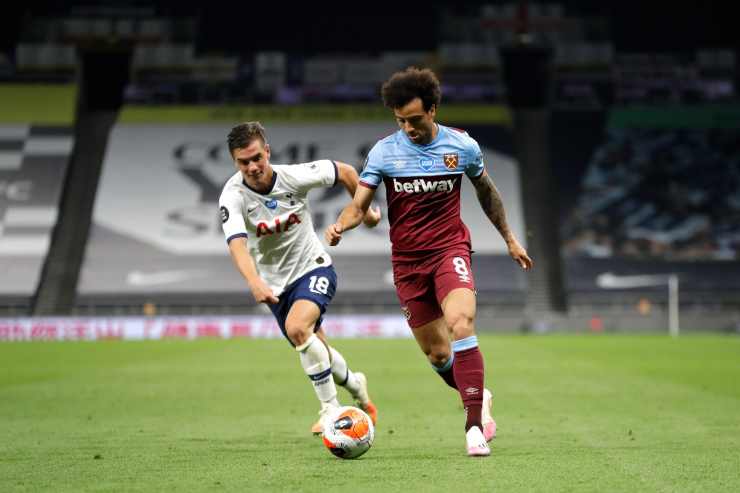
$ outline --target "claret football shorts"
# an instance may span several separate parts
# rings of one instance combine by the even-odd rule
[[[453,250],[415,262],[393,262],[394,283],[401,306],[410,327],[416,328],[442,317],[441,303],[450,291],[459,288],[467,288],[475,292],[475,285],[470,260],[470,252],[466,250]]]

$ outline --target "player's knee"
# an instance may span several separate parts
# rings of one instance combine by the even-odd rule
[[[286,322],[285,329],[286,329],[286,333],[291,342],[296,346],[299,346],[304,344],[312,334],[312,327],[307,327],[303,324]]]
[[[455,337],[457,339],[468,336],[473,334],[474,328],[474,318],[472,314],[464,311],[458,311],[460,312],[455,312],[446,317],[446,322],[449,329]]]
[[[439,368],[444,366],[447,362],[451,356],[451,350],[448,348],[434,348],[427,353],[428,360],[431,364]]]

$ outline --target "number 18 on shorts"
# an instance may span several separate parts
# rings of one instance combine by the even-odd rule
[[[279,303],[272,305],[268,305],[276,319],[281,330],[286,337],[285,321],[292,305],[298,300],[302,299],[311,301],[317,305],[320,311],[320,316],[315,327],[315,331],[321,326],[323,315],[335,294],[337,283],[337,278],[333,266],[314,268],[287,287],[279,297]]]

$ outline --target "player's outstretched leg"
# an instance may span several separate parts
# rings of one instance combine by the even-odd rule
[[[473,290],[464,288],[451,290],[442,302],[445,321],[453,337],[452,349],[455,359],[453,367],[454,376],[466,413],[466,422],[465,426],[468,455],[473,456],[486,456],[491,454],[484,432],[483,420],[484,380],[484,361],[478,346],[478,341],[474,331],[475,305],[475,296]]]
[[[488,388],[484,389],[481,411],[481,422],[483,434],[488,443],[496,436],[496,423],[492,416],[492,410],[493,400],[491,391]],[[455,359],[452,351],[450,356],[444,364],[440,367],[432,363],[432,367],[448,385],[454,389],[459,391],[454,378],[454,372],[453,368]]]
[[[332,373],[335,383],[347,389],[357,403],[358,407],[365,411],[371,418],[375,425],[377,421],[377,408],[370,399],[367,388],[367,378],[362,372],[352,372],[349,368],[344,357],[333,346],[328,346],[331,356],[331,367]]]
[[[338,406],[336,387],[332,376],[329,352],[326,346],[313,333],[304,344],[296,347],[296,349],[299,353],[301,364],[310,380],[313,382],[314,389],[321,404],[321,408],[319,412],[319,419],[312,427],[311,431],[315,434],[319,434],[323,432],[323,420],[331,408]]]
[[[491,391],[488,388],[484,389],[481,411],[481,422],[483,434],[488,443],[496,436],[496,423],[492,416],[492,410],[493,400]],[[456,390],[459,390],[455,381],[453,368],[455,359],[452,351],[450,356],[442,366],[436,366],[433,362],[431,366],[449,386]]]
[[[313,300],[299,299],[292,304],[285,321],[285,333],[294,345],[299,354],[301,364],[305,372],[313,384],[314,389],[321,404],[319,421],[313,425],[311,430],[315,435],[323,432],[323,421],[331,409],[338,406],[336,386],[332,377],[330,352],[326,344],[314,332],[317,323],[319,323],[321,313],[319,307]]]
[[[466,412],[466,439],[469,456],[485,456],[490,455],[490,450],[483,432],[482,413],[484,389],[483,368],[483,358],[478,348],[477,337],[473,335],[453,342],[452,346],[455,356],[454,374]]]

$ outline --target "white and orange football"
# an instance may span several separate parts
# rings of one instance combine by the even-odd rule
[[[350,406],[346,406],[338,408],[329,415],[324,424],[323,443],[333,455],[345,459],[352,459],[363,455],[372,445],[374,438],[374,428],[371,418],[359,408]]]

